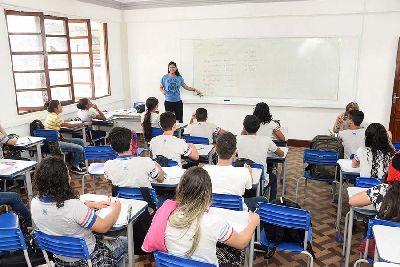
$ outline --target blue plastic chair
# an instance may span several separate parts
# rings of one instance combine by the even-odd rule
[[[89,267],[92,266],[90,253],[89,252],[85,240],[82,238],[66,236],[59,236],[49,235],[44,233],[39,230],[35,230],[34,233],[39,246],[41,249],[45,258],[47,264],[51,267],[50,262],[48,257],[47,252],[51,252],[55,255],[73,258],[86,260]]]
[[[154,255],[156,266],[157,267],[216,267],[216,265],[214,264],[209,263],[197,260],[194,260],[187,257],[174,255],[173,254],[157,251],[153,253],[155,254]]]
[[[89,175],[93,178],[94,188],[94,192],[96,192],[96,188],[95,177],[104,175],[104,163],[94,163],[88,164],[88,160],[102,160],[104,161],[117,158],[117,153],[109,146],[88,146],[84,148],[84,157],[87,169],[87,174],[82,175],[82,193],[84,193],[85,183],[85,176]]]
[[[121,198],[130,199],[140,200],[144,201],[144,198],[139,188],[137,187],[117,187],[116,193],[117,191],[117,197]],[[155,189],[153,188],[148,188],[150,193],[151,199],[154,205],[158,208],[159,208],[158,201]]]
[[[45,141],[47,144],[51,142],[57,144],[58,148],[58,153],[64,157],[64,161],[65,159],[65,155],[61,150],[60,146],[59,146],[58,142],[60,138],[59,133],[58,131],[54,130],[53,130],[38,129],[33,131],[33,135],[36,137],[40,137],[45,138]]]
[[[266,235],[265,229],[262,229],[260,237],[260,241],[261,245],[268,248],[272,248],[276,247],[276,250],[286,251],[304,254],[308,255],[308,266],[313,266],[313,258],[311,254],[307,251],[307,242],[312,242],[311,216],[310,212],[305,210],[289,207],[267,203],[261,203],[256,212],[259,214],[261,222],[267,223],[278,226],[293,229],[305,230],[304,240],[302,243],[288,242],[283,242],[279,244],[275,244],[269,241]]]
[[[393,145],[396,151],[399,151],[400,149],[400,143],[393,143]]]
[[[359,266],[357,265],[363,262],[366,263],[373,264],[374,260],[374,259],[369,257],[368,255],[369,241],[374,238],[373,231],[373,229],[372,229],[374,225],[381,225],[393,227],[400,227],[400,223],[399,222],[385,221],[387,220],[377,219],[374,218],[369,220],[368,225],[366,239],[367,237],[364,254],[363,252],[362,257],[354,263],[354,266]]]
[[[182,139],[183,139],[188,143],[198,144],[202,144],[209,145],[209,139],[205,137],[193,136],[185,134],[183,136],[182,134]]]
[[[0,215],[0,252],[11,252],[19,250],[23,250],[24,255],[27,265],[30,267],[32,266],[28,255],[27,248],[24,237],[20,229],[17,215],[13,213],[5,213]]]
[[[154,138],[155,137],[163,134],[163,130],[161,128],[153,127],[151,129],[151,138]]]
[[[212,201],[211,206],[214,207],[232,210],[241,211],[243,210],[243,201],[242,197],[237,195],[221,194],[217,194],[213,193],[212,196]]]
[[[249,166],[253,169],[259,169],[261,170],[261,174],[259,182],[260,186],[260,195],[263,194],[262,190],[264,189],[265,175],[264,166],[261,164],[253,163]],[[232,165],[236,167],[236,161],[234,161],[233,160]],[[253,188],[254,190],[254,187]]]
[[[333,177],[316,178],[311,176],[311,171],[305,169],[303,177],[299,177],[297,181],[296,190],[296,195],[295,202],[297,202],[298,192],[299,183],[301,179],[305,179],[304,198],[308,195],[306,194],[307,190],[307,184],[308,180],[320,181],[325,182],[332,182],[330,183],[336,182],[337,166],[337,162],[339,158],[339,155],[337,151],[330,150],[326,150],[304,149],[303,163],[310,165],[331,166],[335,167],[335,176]]]
[[[377,185],[381,184],[382,182],[381,180],[377,178],[367,177],[357,177],[356,180],[355,186],[357,187],[366,188],[370,188]]]

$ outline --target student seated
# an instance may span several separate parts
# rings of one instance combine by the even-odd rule
[[[378,213],[376,218],[397,222],[400,222],[400,154],[395,154],[389,165],[387,175],[382,184],[377,185],[364,191],[354,195],[349,200],[349,204],[354,207],[363,207],[372,204]],[[374,243],[370,242],[368,250],[369,252],[369,256],[373,258],[374,254]]]
[[[61,104],[58,100],[51,100],[45,104],[47,107],[48,114],[44,123],[45,129],[59,131],[62,127],[73,128],[92,125],[90,122],[77,123],[73,123],[73,124],[68,121],[63,120],[59,114],[63,112],[63,108]],[[84,143],[82,139],[78,138],[63,138],[61,135],[59,143],[62,152],[72,152],[72,172],[79,174],[85,174],[85,164],[83,161],[83,149]]]
[[[182,255],[220,265],[230,263],[234,266],[238,266],[240,259],[231,252],[232,248],[243,250],[250,241],[254,231],[260,220],[258,215],[254,213],[249,214],[248,224],[245,229],[238,234],[228,222],[228,218],[221,215],[215,210],[210,208],[212,197],[212,186],[210,177],[206,171],[199,167],[192,167],[184,173],[177,188],[176,198],[177,208],[173,210],[168,219],[165,234],[165,244],[168,251],[175,254]]]
[[[104,165],[104,174],[106,178],[111,181],[114,186],[123,187],[144,187],[151,188],[151,184],[149,178],[155,180],[160,183],[164,181],[164,174],[159,164],[155,162],[149,157],[137,157],[131,154],[130,149],[132,134],[129,129],[122,127],[114,127],[110,133],[109,138],[111,146],[119,155],[116,159],[106,161]]]
[[[88,98],[84,98],[80,99],[77,105],[78,110],[77,115],[77,116],[81,121],[86,122],[92,122],[93,119],[104,120],[106,120],[106,118],[102,111],[97,107],[97,105],[92,103]],[[96,130],[90,129],[90,134],[92,139],[94,139],[105,138],[106,134],[106,132],[101,130]]]
[[[237,150],[236,145],[236,138],[231,132],[225,132],[218,137],[216,145],[216,151],[218,155],[218,161],[217,165],[206,165],[202,167],[210,174],[212,185],[212,193],[237,195],[242,197],[246,189],[251,189],[253,185],[252,175],[252,171],[251,167],[247,165],[244,167],[236,167],[232,166],[232,162],[236,155]],[[254,212],[259,202],[267,202],[267,199],[263,197],[256,197],[252,198],[245,198],[244,201],[249,209]]]
[[[223,133],[225,131],[224,130],[214,124],[207,122],[208,114],[207,115],[207,110],[204,108],[198,108],[191,118],[189,124],[185,130],[185,134],[188,134],[193,136],[202,137],[208,138],[210,144],[213,143],[217,136]]]
[[[17,193],[13,192],[0,192],[0,205],[7,205],[11,206],[12,210],[20,216],[24,218],[28,225],[31,225],[31,214],[22,201],[20,197]]]
[[[252,115],[247,115],[243,122],[243,129],[241,135],[237,136],[237,140],[238,158],[244,158],[249,159],[258,164],[262,164],[267,171],[266,161],[268,152],[274,153],[281,158],[285,153],[278,147],[277,147],[270,137],[266,136],[260,136],[256,135],[258,130],[260,126],[260,121],[256,116]],[[276,175],[271,172],[268,172],[269,177],[269,181],[268,185],[270,188],[270,200],[275,199],[277,194],[277,179]]]
[[[263,102],[259,102],[261,103],[257,103],[254,109],[253,114],[254,115],[259,119],[260,123],[260,127],[258,131],[257,130],[257,135],[263,136],[267,136],[273,139],[277,139],[281,141],[285,141],[285,137],[281,131],[280,129],[280,125],[274,121],[272,120],[272,116],[270,112],[269,106],[265,103]]]
[[[364,112],[357,110],[351,110],[348,114],[348,123],[349,129],[345,130],[339,132],[338,136],[342,141],[344,148],[344,158],[349,159],[351,155],[355,154],[358,148],[364,147],[365,143],[365,129],[360,127],[361,124],[364,118]]]
[[[367,128],[365,132],[365,147],[358,148],[352,160],[352,168],[360,167],[360,177],[367,177],[382,178],[387,171],[388,165],[395,153],[394,149],[389,138],[389,134],[383,125],[379,123],[371,123]]]
[[[3,151],[3,146],[4,144],[11,145],[15,145],[17,142],[17,137],[9,138],[8,135],[0,123],[0,159],[4,158]]]
[[[178,138],[172,135],[176,129],[176,118],[174,113],[170,112],[165,112],[160,115],[160,125],[164,132],[163,135],[157,136],[151,139],[150,144],[150,149],[154,158],[158,155],[161,155],[171,160],[178,162],[179,166],[181,166],[181,156],[186,156],[193,160],[198,160],[199,156],[198,152],[196,148],[193,144],[188,143],[184,140]]]
[[[153,97],[149,97],[146,101],[146,110],[145,112],[141,114],[141,121],[143,129],[144,137],[146,142],[150,142],[151,138],[151,132],[153,127],[155,128],[159,128],[160,126],[159,125],[160,117],[158,113],[158,104],[159,102],[157,98]]]
[[[127,244],[126,240],[118,238],[106,242],[99,237],[95,237],[92,231],[99,233],[105,233],[109,231],[117,220],[121,209],[121,202],[80,202],[78,193],[71,187],[70,182],[71,178],[66,165],[62,158],[52,156],[43,159],[36,169],[34,177],[34,186],[37,196],[32,199],[31,206],[32,219],[38,229],[47,234],[54,235],[79,237],[84,239],[90,253],[93,266],[116,266],[113,253],[119,251],[127,252]],[[86,266],[86,261],[54,255],[55,266]],[[111,207],[111,212],[103,219],[96,215],[95,209],[100,209],[106,207]]]
[[[348,116],[350,111],[353,110],[359,110],[359,105],[355,102],[351,102],[346,105],[345,112],[342,113],[338,115],[335,121],[335,123],[333,127],[333,132],[336,133],[345,130],[349,128],[349,119],[348,121],[349,116]],[[366,128],[368,125],[369,124],[365,121],[363,121],[360,126],[362,128]]]

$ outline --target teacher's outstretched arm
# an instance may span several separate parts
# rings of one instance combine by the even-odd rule
[[[192,87],[190,87],[184,83],[182,86],[185,90],[191,91],[196,93],[197,95],[202,96],[203,96],[203,95],[202,91],[199,90]]]

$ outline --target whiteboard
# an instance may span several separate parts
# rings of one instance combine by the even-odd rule
[[[278,103],[307,103],[311,106],[332,105],[338,104],[340,106],[354,98],[355,92],[354,78],[356,69],[357,45],[357,39],[353,38],[323,37],[290,38],[254,38],[186,40],[182,41],[182,57],[185,81],[204,92],[203,102],[211,102],[221,100],[246,100],[252,102],[257,102],[261,100]],[[193,74],[188,80],[187,73]]]

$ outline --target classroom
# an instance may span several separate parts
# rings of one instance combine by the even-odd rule
[[[393,245],[400,237],[400,132],[400,27],[400,2],[396,0],[30,0],[0,0],[3,16],[0,20],[1,95],[0,130],[0,266],[362,266],[400,266],[400,249]]]

